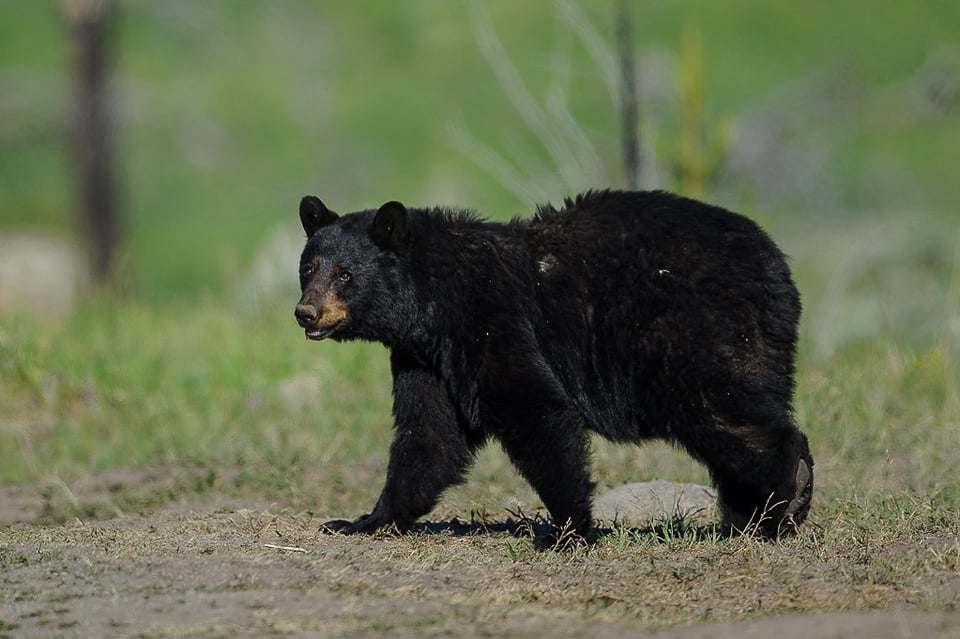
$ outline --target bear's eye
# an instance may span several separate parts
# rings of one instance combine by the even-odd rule
[[[352,275],[349,271],[345,270],[340,270],[338,277],[341,282],[348,282],[352,279]]]
[[[309,266],[307,266],[302,269],[301,276],[306,279],[308,279],[313,275],[314,271],[313,267]]]

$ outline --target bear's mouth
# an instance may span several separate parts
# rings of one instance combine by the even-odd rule
[[[308,340],[319,341],[327,338],[333,335],[340,327],[342,323],[337,323],[322,327],[315,327],[305,328],[305,335]]]
[[[333,327],[328,327],[324,328],[306,329],[305,331],[305,335],[307,339],[317,341],[322,340],[329,336],[333,330]]]

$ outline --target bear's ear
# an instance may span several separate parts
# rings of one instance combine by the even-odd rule
[[[407,242],[407,210],[401,202],[391,201],[382,205],[378,210],[374,218],[370,233],[372,239],[378,246],[396,251],[401,251]]]
[[[304,230],[308,238],[312,236],[318,229],[333,222],[338,218],[337,214],[329,210],[319,198],[311,195],[307,195],[302,198],[300,203],[299,210],[300,219]]]

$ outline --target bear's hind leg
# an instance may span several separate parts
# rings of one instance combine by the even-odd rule
[[[583,540],[590,540],[593,525],[591,499],[593,484],[590,479],[587,466],[588,438],[579,415],[573,411],[559,410],[534,419],[524,424],[513,424],[498,438],[515,466],[537,492],[550,514],[554,527],[553,534],[537,537],[534,541],[535,547],[540,550],[555,547],[568,532]]]

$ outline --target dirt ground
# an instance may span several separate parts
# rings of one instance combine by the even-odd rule
[[[259,499],[238,499],[172,504],[134,514],[103,509],[101,518],[39,524],[59,488],[55,485],[38,491],[6,488],[0,495],[0,637],[570,637],[652,637],[670,639],[769,637],[784,639],[819,637],[960,637],[960,613],[955,611],[960,577],[944,574],[920,584],[863,583],[789,549],[758,543],[728,552],[611,547],[568,553],[535,553],[524,538],[455,522],[403,537],[358,538],[317,534],[320,517]],[[118,475],[91,481],[84,496],[72,485],[71,498],[82,503],[122,480]],[[850,587],[861,588],[862,610],[824,612],[847,604],[831,605],[831,597],[847,602]],[[935,538],[916,542],[932,552],[952,552],[957,539]],[[178,479],[139,470],[135,481],[161,485]],[[916,599],[921,595],[947,604],[938,606]]]

